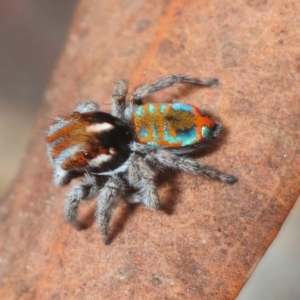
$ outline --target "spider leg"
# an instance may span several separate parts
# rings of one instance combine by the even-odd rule
[[[130,185],[138,189],[138,192],[134,196],[133,202],[137,203],[138,202],[142,202],[147,208],[152,209],[158,209],[160,205],[157,189],[154,182],[155,173],[145,160],[141,156],[135,155],[132,159],[129,167],[127,173],[127,178]]]
[[[64,215],[66,220],[74,226],[76,226],[77,221],[78,207],[81,200],[89,200],[95,197],[101,187],[101,182],[98,181],[105,179],[100,177],[96,178],[95,176],[85,175],[83,181],[75,185],[71,191],[66,198],[65,201]]]
[[[177,83],[181,83],[186,84],[186,83],[191,84],[202,86],[214,86],[218,84],[218,80],[215,78],[201,78],[191,77],[183,75],[176,75],[172,74],[158,79],[152,83],[151,84],[147,84],[143,86],[138,88],[132,95],[130,100],[130,104],[138,104],[141,100],[143,98],[149,95],[158,91],[169,87]]]
[[[86,101],[81,103],[76,106],[75,111],[77,111],[81,113],[84,113],[97,111],[101,111],[100,106],[96,103],[92,101]]]
[[[109,179],[101,190],[98,196],[96,215],[95,213],[97,223],[99,227],[103,240],[105,244],[109,244],[111,242],[108,235],[109,224],[112,214],[113,209],[118,203],[122,194],[124,193],[125,186],[123,181],[118,176],[114,176]]]
[[[125,103],[125,99],[127,94],[128,88],[128,84],[126,81],[122,80],[118,80],[115,85],[111,96],[112,104],[112,115],[123,120],[124,120],[125,116],[124,115],[126,106]]]
[[[143,149],[144,145],[137,143],[132,143],[131,150],[139,152],[144,153],[146,161],[152,165],[159,168],[167,168],[188,173],[194,175],[203,175],[207,177],[219,180],[229,184],[233,184],[237,182],[237,178],[232,175],[225,174],[218,171],[208,166],[206,166],[191,158],[178,156],[167,151],[162,149],[153,149],[152,152],[147,150],[147,148]]]

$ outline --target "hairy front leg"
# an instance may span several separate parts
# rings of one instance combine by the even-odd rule
[[[154,181],[155,173],[152,169],[144,159],[145,158],[136,155],[132,157],[130,166],[127,172],[127,177],[129,184],[137,189],[138,191],[135,196],[135,202],[142,202],[147,208],[152,209],[158,209],[160,206],[159,197],[156,186]]]
[[[157,167],[166,168],[185,172],[194,175],[203,175],[207,177],[219,180],[229,184],[233,184],[238,181],[235,176],[222,173],[191,158],[186,157],[182,157],[172,154],[165,150],[157,150],[157,151],[149,153],[145,156],[145,160],[151,164]]]
[[[132,94],[130,101],[130,103],[137,103],[141,101],[141,99],[149,95],[158,91],[169,87],[173,85],[178,83],[185,84],[190,84],[202,86],[214,86],[218,84],[218,79],[214,78],[202,78],[192,77],[184,75],[178,75],[172,74],[158,79],[152,83],[151,84],[147,84],[140,87]]]
[[[89,175],[85,175],[83,181],[75,185],[71,191],[66,198],[65,201],[64,215],[66,220],[74,226],[78,225],[77,224],[78,207],[81,200],[89,200],[95,197],[101,187],[100,184],[101,178],[97,178]]]
[[[100,231],[102,235],[103,240],[105,244],[109,244],[111,241],[109,237],[109,224],[112,214],[114,207],[119,203],[121,195],[125,192],[126,187],[123,181],[117,176],[114,176],[109,179],[101,190],[99,194],[97,202],[96,219]]]
[[[115,85],[111,96],[112,102],[112,106],[111,111],[112,109],[112,115],[121,119],[124,120],[125,116],[124,115],[126,107],[126,106],[125,102],[128,89],[128,84],[126,81],[122,80],[118,80]]]

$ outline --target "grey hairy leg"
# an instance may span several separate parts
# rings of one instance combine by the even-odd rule
[[[180,157],[173,154],[164,150],[158,150],[155,152],[150,152],[145,156],[145,160],[149,162],[152,165],[159,168],[166,168],[174,170],[181,171],[194,175],[203,175],[207,177],[219,180],[229,184],[233,184],[238,181],[234,176],[222,173],[208,166],[206,166],[191,158],[185,157]]]
[[[139,192],[134,195],[135,202],[142,202],[147,208],[152,209],[158,209],[160,205],[158,193],[154,181],[155,173],[152,169],[142,157],[135,155],[131,160],[130,166],[127,172],[127,177],[129,184],[139,189]]]
[[[112,102],[112,108],[111,106],[112,115],[121,119],[124,120],[124,113],[126,108],[125,101],[128,90],[128,84],[126,81],[122,80],[118,80],[115,85],[111,96]]]
[[[97,202],[96,219],[100,231],[102,235],[103,240],[105,244],[109,244],[110,242],[108,233],[109,229],[109,224],[112,214],[113,208],[119,203],[121,195],[125,192],[126,187],[123,181],[117,176],[114,176],[109,179],[101,190],[98,196]]]
[[[137,103],[143,98],[149,95],[158,91],[169,87],[175,84],[179,83],[188,84],[192,84],[202,86],[214,86],[218,84],[218,80],[215,78],[199,78],[182,75],[176,75],[172,74],[167,76],[160,78],[152,83],[151,84],[147,84],[143,86],[138,88],[132,95],[130,101],[130,103]]]
[[[92,101],[86,101],[81,103],[76,106],[75,111],[77,111],[81,113],[86,113],[96,111],[101,111],[100,106],[94,102]]]
[[[101,188],[101,185],[99,185],[99,180],[102,178],[97,178],[93,176],[87,175],[86,174],[83,180],[83,181],[75,185],[65,200],[65,204],[64,215],[66,220],[74,226],[76,226],[77,216],[78,207],[81,200],[89,200],[95,197]]]

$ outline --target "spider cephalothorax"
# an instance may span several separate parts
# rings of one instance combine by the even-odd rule
[[[205,141],[210,140],[217,137],[221,129],[221,125],[194,106],[180,103],[166,104],[141,104],[141,98],[177,83],[186,83],[204,86],[210,86],[218,84],[216,79],[202,79],[180,75],[170,75],[159,79],[151,84],[140,87],[132,95],[128,107],[124,106],[127,92],[127,83],[121,80],[117,82],[112,94],[112,115],[102,112],[97,104],[93,102],[85,102],[77,106],[74,112],[70,115],[56,118],[48,130],[47,139],[48,153],[52,164],[55,183],[60,186],[67,185],[74,177],[83,177],[82,181],[76,184],[67,197],[65,203],[65,217],[71,224],[76,225],[77,211],[80,201],[97,197],[97,204],[96,219],[106,245],[110,242],[108,231],[112,211],[122,197],[130,203],[142,203],[150,209],[157,209],[159,205],[159,198],[154,180],[155,176],[155,169],[169,168],[176,171],[182,171],[195,175],[202,175],[232,184],[238,180],[233,176],[221,173],[190,158],[183,156],[196,151],[203,146]]]

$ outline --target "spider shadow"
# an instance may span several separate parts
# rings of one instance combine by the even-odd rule
[[[95,220],[96,202],[95,200],[91,200],[90,202],[86,201],[82,201],[79,207],[79,216],[76,225],[76,229],[80,231],[83,230],[85,230],[91,227],[93,224]]]
[[[160,188],[161,192],[163,193],[163,197],[160,200],[160,210],[169,215],[172,215],[175,210],[179,193],[180,193],[181,187],[178,181],[179,172],[175,172],[170,170],[164,170],[159,173],[156,177],[155,181],[158,188]]]
[[[157,102],[160,103],[162,102],[162,97],[161,95],[166,95],[166,97],[163,101],[165,103],[181,102],[181,99],[183,99],[189,95],[195,93],[197,89],[212,89],[216,88],[217,84],[216,86],[205,86],[189,84],[180,84],[172,86],[171,86],[158,91],[143,98],[138,104],[142,104],[153,103]]]
[[[172,215],[175,211],[180,193],[183,187],[178,178],[180,172],[175,172],[171,170],[165,170],[158,172],[155,179],[156,185],[162,194],[160,210],[168,215]],[[137,204],[131,204],[124,200],[118,204],[113,213],[110,228],[110,243],[124,230],[127,221],[134,213],[137,207]],[[188,156],[197,158],[209,155],[218,150],[221,146],[228,133],[226,129],[222,131],[221,137],[218,141],[214,140],[204,145]],[[96,202],[92,205],[87,205],[87,202],[83,201],[81,206],[85,206],[79,222],[78,223],[77,229],[81,230],[85,230],[92,226],[95,220],[94,216],[96,208]]]
[[[110,242],[112,242],[125,228],[125,226],[130,217],[132,216],[137,208],[136,204],[127,203],[126,201],[122,201],[115,210],[115,211],[113,215],[112,222],[110,226],[110,234],[109,232]]]
[[[138,205],[128,203],[125,201],[121,201],[114,210],[111,222],[110,229],[110,242],[113,241],[115,237],[123,231],[126,223],[129,218],[133,213]],[[82,230],[86,230],[92,226],[95,221],[96,203],[95,199],[91,202],[83,201],[82,202],[79,208],[80,211],[78,220],[76,224],[76,229],[80,231]]]
[[[195,150],[195,151],[187,155],[194,158],[200,158],[206,156],[210,156],[214,154],[212,153],[219,151],[219,150],[225,142],[226,139],[229,133],[227,128],[222,128],[220,133],[219,135],[216,139],[212,139],[204,142],[201,142],[199,148]]]
[[[171,170],[164,170],[159,173],[156,178],[156,182],[157,186],[161,189],[165,189],[164,193],[164,197],[161,201],[161,205],[160,209],[169,215],[173,214],[177,204],[177,200],[176,199],[180,196],[180,192],[183,188],[181,183],[177,179],[179,172],[175,172]],[[212,155],[215,152],[219,150],[228,135],[228,130],[226,129],[222,129],[221,133],[217,140],[211,140],[207,142],[193,152],[187,156],[194,158],[199,158]]]
[[[178,192],[180,189],[177,184],[173,184],[179,174],[171,171],[163,171],[158,174],[155,181],[158,188],[166,189],[166,196],[161,199],[161,205],[159,209],[170,216],[174,211],[176,204],[176,199],[178,196]],[[130,217],[134,215],[135,210],[136,210],[138,206],[143,204],[132,204],[125,201],[122,201],[117,207],[114,212],[110,228],[110,243],[125,229],[125,225],[127,221]]]
[[[177,86],[177,92],[175,96],[176,99],[177,97],[180,99],[189,95],[195,93],[196,90],[200,89],[213,89],[217,87],[218,85],[218,84],[214,86],[204,86],[198,85],[186,84],[182,84]]]

